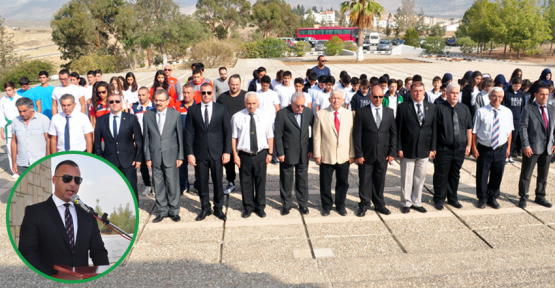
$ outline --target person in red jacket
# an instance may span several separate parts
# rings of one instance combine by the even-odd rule
[[[161,87],[167,91],[168,91],[170,97],[170,101],[169,105],[172,105],[170,106],[171,108],[176,101],[177,103],[177,95],[176,91],[173,87],[169,85],[168,79],[166,75],[163,70],[158,70],[155,75],[154,81],[153,85],[150,90],[150,99],[152,102],[152,98],[155,92],[158,87]]]
[[[182,87],[178,79],[175,78],[171,76],[173,71],[173,67],[169,64],[164,67],[164,72],[166,75],[168,80],[168,84],[172,87],[173,87],[177,95],[177,101],[181,101],[183,98],[182,99],[181,87]]]
[[[192,80],[188,83],[194,85],[194,97],[196,104],[199,104],[202,100],[200,94],[200,89],[201,85],[205,83],[209,83],[212,87],[213,85],[214,84],[210,80],[203,77],[202,72],[201,70],[197,68],[193,72]]]

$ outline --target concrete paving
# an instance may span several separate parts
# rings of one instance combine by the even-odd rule
[[[281,202],[279,196],[279,166],[270,164],[268,170],[266,218],[262,219],[253,214],[247,219],[241,218],[242,207],[240,187],[226,199],[224,210],[228,219],[223,222],[212,215],[200,223],[194,220],[200,210],[199,197],[186,192],[181,198],[180,223],[167,219],[157,224],[151,223],[157,213],[153,196],[139,196],[139,232],[133,249],[123,264],[107,276],[82,286],[126,286],[241,287],[318,287],[481,286],[508,286],[553,287],[555,271],[555,208],[548,209],[529,201],[526,209],[518,209],[518,181],[521,164],[520,159],[506,166],[499,202],[502,209],[478,209],[475,188],[476,161],[472,158],[466,158],[461,174],[459,194],[462,210],[447,205],[440,212],[433,207],[433,163],[429,163],[422,201],[427,213],[412,212],[405,214],[400,213],[400,166],[388,166],[385,196],[391,215],[378,215],[372,207],[363,218],[355,217],[358,203],[358,172],[355,164],[351,166],[350,185],[346,202],[347,217],[332,211],[328,217],[321,216],[320,184],[317,164],[311,161],[309,169],[309,215],[301,215],[295,207],[288,216],[280,216]],[[334,77],[343,69],[354,75],[365,73],[371,76],[387,73],[401,79],[419,72],[427,85],[435,75],[451,72],[456,80],[468,70],[478,70],[492,74],[503,73],[508,76],[517,66],[524,71],[524,78],[537,79],[543,67],[529,63],[484,62],[454,63],[431,61],[433,63],[359,65],[354,64],[330,65]],[[6,230],[6,204],[12,184],[5,155],[0,153],[0,276],[3,286],[59,286],[37,275],[23,264],[12,249]],[[238,73],[248,80],[254,68],[265,66],[272,77],[278,69],[290,69],[296,78],[303,76],[308,66],[286,66],[280,60],[260,59],[239,60],[229,73]],[[547,199],[555,203],[555,165],[551,165]],[[151,72],[136,72],[140,85],[149,85],[153,77]],[[173,74],[183,82],[190,70],[177,70]],[[217,77],[217,69],[207,69],[205,75],[212,79]],[[189,166],[189,180],[194,180],[193,171]],[[534,180],[529,190],[533,193],[535,186]],[[140,192],[145,187],[139,179]],[[365,55],[365,57],[391,57]]]

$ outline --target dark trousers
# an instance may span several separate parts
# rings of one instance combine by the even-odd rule
[[[437,152],[434,161],[434,169],[433,180],[434,192],[433,201],[438,204],[443,204],[446,200],[455,202],[459,200],[457,194],[460,178],[460,170],[465,158],[465,148],[464,146],[456,150],[445,146],[437,148]]]
[[[152,186],[148,167],[146,164],[146,160],[144,160],[143,162],[142,160],[140,167],[140,171],[143,181],[144,185],[148,187]]]
[[[504,171],[507,148],[507,144],[506,143],[495,150],[493,150],[489,147],[484,146],[478,143],[477,147],[479,154],[477,161],[476,184],[477,199],[483,199],[498,198],[500,195],[500,186]]]
[[[230,153],[230,161],[226,164],[224,165],[226,172],[226,180],[229,182],[234,182],[236,179],[236,173],[235,168],[236,164],[234,162],[234,158],[233,153]]]
[[[188,164],[187,160],[184,160],[182,165],[179,167],[180,183],[180,193],[181,193],[189,187],[188,174]]]
[[[197,159],[197,166],[195,166],[195,172],[199,179],[199,188],[198,192],[200,197],[201,207],[204,211],[210,209],[209,184],[209,177],[211,176],[213,185],[214,195],[214,210],[221,210],[224,203],[224,198],[222,182],[223,176],[223,170],[221,156],[217,157],[217,160],[213,160],[207,152],[207,154],[204,160]]]
[[[523,155],[522,164],[522,168],[520,176],[519,185],[519,196],[522,197],[528,198],[529,193],[529,189],[530,183],[534,168],[537,163],[537,174],[536,189],[535,193],[537,198],[545,198],[546,194],[546,183],[549,172],[550,162],[552,156],[548,154],[546,149],[543,154],[533,154],[530,158]]]
[[[299,208],[306,208],[308,200],[308,163],[299,163],[292,165],[280,162],[280,196],[283,208],[287,209],[291,209],[292,205],[292,198],[293,176],[293,172],[295,176],[295,181],[296,197],[298,202]]]
[[[28,166],[21,166],[17,165],[17,174],[21,175],[30,167]]]
[[[361,165],[359,163],[359,195],[360,199],[359,208],[364,209],[368,209],[371,205],[372,201],[376,207],[385,207],[384,193],[385,183],[385,176],[387,171],[388,163],[384,158],[384,161],[376,161],[372,163],[366,162]]]
[[[512,131],[511,148],[511,155],[516,154],[517,148],[517,143],[519,132],[518,128],[520,127],[520,122],[514,122],[514,124],[515,130]]]
[[[123,168],[119,165],[117,165],[117,167],[122,173],[130,183],[137,200],[138,202],[138,192],[137,183],[138,181],[137,176],[137,172],[134,165],[127,168]]]
[[[239,172],[241,187],[242,200],[244,209],[251,211],[255,210],[258,211],[264,211],[266,204],[265,186],[266,182],[266,170],[267,172],[266,159],[268,150],[263,150],[256,155],[253,155],[239,151],[239,156],[241,163],[241,167],[239,168]]]
[[[334,202],[332,196],[331,189],[333,172],[335,171],[336,175],[335,198],[335,203],[336,209],[340,209],[345,208],[345,201],[347,193],[349,186],[348,177],[349,179],[349,170],[350,164],[348,161],[342,164],[328,164],[322,163],[320,166],[320,189],[322,208],[330,210],[333,206]]]
[[[171,216],[179,215],[180,203],[179,182],[179,170],[175,166],[171,167],[166,167],[163,162],[160,167],[152,167],[153,173],[153,180],[156,203],[159,214],[164,217]]]

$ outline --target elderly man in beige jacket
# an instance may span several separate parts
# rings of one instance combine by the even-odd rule
[[[335,200],[336,211],[342,216],[346,216],[345,203],[346,196],[349,185],[348,181],[350,164],[354,163],[355,159],[355,155],[352,136],[353,126],[353,113],[342,107],[344,102],[344,92],[341,90],[335,90],[329,95],[330,106],[317,112],[314,124],[314,134],[313,143],[315,160],[320,166],[320,184],[321,200],[323,209],[322,216],[328,216],[333,206],[333,200],[331,191],[332,177],[334,170],[336,173]]]

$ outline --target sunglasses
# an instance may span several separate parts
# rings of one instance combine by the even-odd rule
[[[201,95],[212,95],[212,92],[210,91],[203,91],[199,93],[201,93]]]
[[[69,183],[74,179],[76,184],[79,185],[83,182],[83,178],[78,176],[73,176],[65,174],[61,176],[55,176],[58,177],[62,177],[62,181],[65,183]]]
[[[107,103],[112,104],[117,103],[117,104],[121,103],[121,100],[111,100]]]
[[[374,99],[379,99],[377,98],[382,99],[385,97],[383,96],[373,96]]]
[[[107,93],[106,89],[105,91],[97,91],[97,94],[107,94]]]
[[[326,62],[326,60],[320,60],[320,62]]]
[[[173,71],[170,69],[164,69],[164,71]]]

